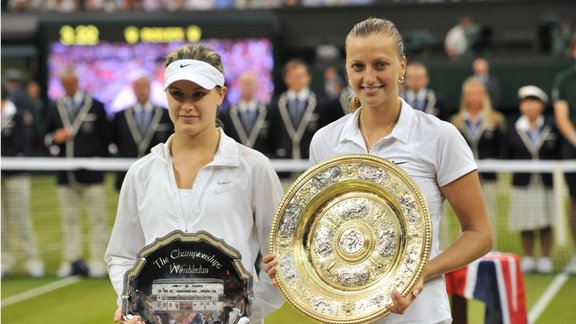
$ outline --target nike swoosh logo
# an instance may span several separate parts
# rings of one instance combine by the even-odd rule
[[[180,67],[181,68],[183,68],[191,65],[193,64],[182,64],[181,62]]]
[[[397,162],[392,160],[393,163],[397,165],[399,165],[407,163],[409,161],[405,161]]]

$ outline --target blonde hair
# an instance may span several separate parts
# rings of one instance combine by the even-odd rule
[[[360,37],[364,38],[374,34],[382,33],[393,38],[397,46],[398,54],[401,60],[405,54],[405,47],[403,39],[395,24],[388,19],[371,17],[356,24],[346,36],[345,44],[346,48],[350,39]],[[353,112],[358,109],[361,105],[359,98],[354,95],[350,101],[349,108],[350,112]]]
[[[452,123],[459,129],[463,129],[464,125],[464,117],[468,110],[465,97],[465,92],[469,87],[476,86],[481,87],[483,94],[482,106],[481,111],[483,115],[485,120],[486,126],[493,127],[499,124],[504,124],[504,119],[503,115],[493,109],[490,98],[489,94],[484,84],[474,77],[468,77],[463,83],[461,93],[460,105],[459,110],[452,120]]]

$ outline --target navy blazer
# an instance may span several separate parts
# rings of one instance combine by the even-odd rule
[[[1,128],[1,156],[7,156],[11,157],[28,155],[28,145],[26,127],[24,120],[24,110],[15,108],[17,109],[10,118],[3,117]],[[3,176],[18,174],[23,173],[23,171],[10,170],[12,171],[1,170],[2,177]]]
[[[274,157],[282,159],[307,159],[309,156],[309,149],[310,143],[315,132],[323,126],[322,122],[326,119],[322,117],[323,112],[315,94],[312,91],[307,99],[307,105],[302,119],[298,125],[293,125],[290,119],[290,115],[288,111],[288,100],[286,92],[275,99],[269,106],[269,110],[272,133],[272,140],[274,148]]]
[[[270,115],[268,112],[268,108],[263,103],[258,103],[257,108],[258,112],[255,123],[252,129],[247,131],[244,127],[240,115],[238,104],[231,105],[228,109],[222,111],[220,116],[223,124],[223,129],[225,133],[239,143],[256,150],[262,153],[268,157],[272,157],[274,153],[272,140]]]
[[[43,129],[44,139],[44,143],[52,156],[75,158],[80,157],[108,157],[108,147],[111,142],[111,130],[104,106],[101,102],[93,98],[89,94],[84,93],[83,101],[73,120],[71,120],[66,109],[63,97],[52,103],[49,107]],[[64,171],[58,172],[57,176],[58,184],[71,184],[75,183],[88,184],[102,183],[104,179],[104,173],[99,171],[78,170],[80,171]],[[72,131],[72,137],[64,143],[58,144],[53,141],[53,135],[56,130],[62,128],[67,128]]]
[[[541,128],[541,134],[539,140],[536,144],[532,143],[528,134],[524,131],[518,129],[515,125],[511,125],[508,129],[508,137],[506,153],[507,151],[507,159],[535,160],[552,160],[559,159],[560,135],[556,127],[550,122],[546,120]],[[531,180],[531,173],[513,173],[513,186],[522,187],[528,186]],[[546,187],[550,188],[553,184],[551,173],[538,173]]]
[[[148,128],[143,134],[141,134],[134,118],[134,107],[116,112],[113,117],[111,124],[112,130],[112,142],[116,145],[118,150],[115,156],[126,158],[138,158],[143,156],[150,152],[151,148],[160,143],[166,142],[169,137],[173,132],[174,128],[167,109],[154,105]],[[116,188],[120,190],[126,172],[118,172],[116,180]]]

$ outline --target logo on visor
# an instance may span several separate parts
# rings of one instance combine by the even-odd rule
[[[191,63],[189,64],[182,64],[181,62],[180,67],[181,68],[182,68],[192,65]]]

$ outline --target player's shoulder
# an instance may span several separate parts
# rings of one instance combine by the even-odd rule
[[[446,121],[442,120],[435,116],[430,114],[415,110],[414,111],[414,116],[413,127],[420,133],[424,136],[430,137],[447,136],[459,133],[459,132],[454,125]]]

